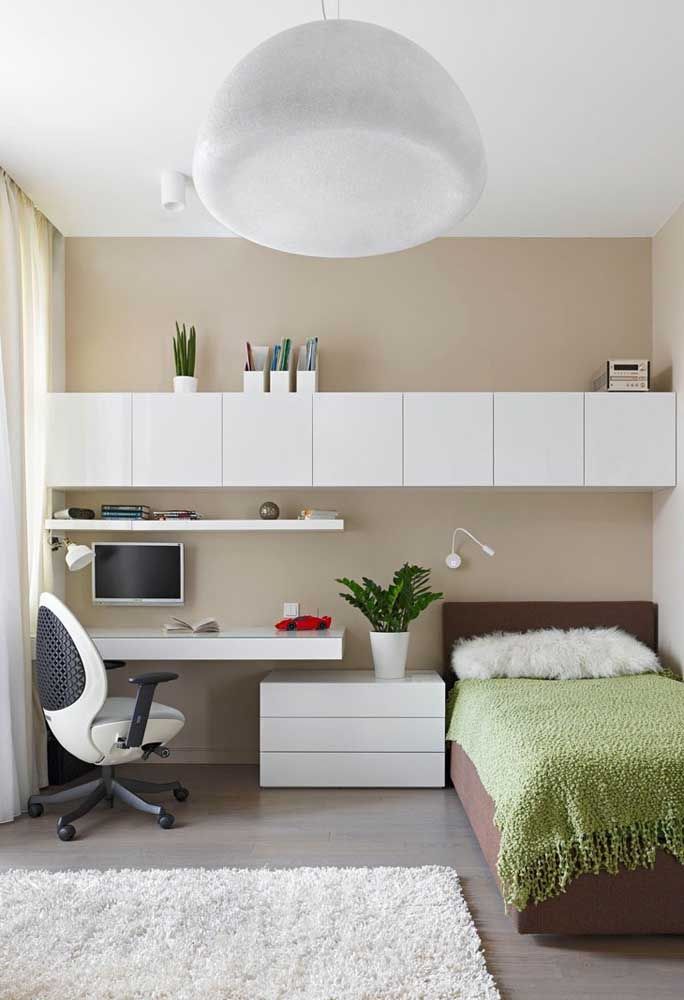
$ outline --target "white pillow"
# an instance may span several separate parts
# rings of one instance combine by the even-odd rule
[[[551,628],[520,633],[500,633],[458,641],[454,646],[451,661],[454,672],[459,679],[486,679],[495,677],[556,679],[561,680],[607,677],[660,671],[660,665],[655,653],[641,642],[618,628],[580,628],[565,630]]]

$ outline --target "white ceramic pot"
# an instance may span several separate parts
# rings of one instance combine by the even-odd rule
[[[407,659],[409,640],[409,632],[395,633],[389,633],[370,631],[370,638],[375,674],[378,679],[399,679],[404,677]]]
[[[173,380],[174,390],[175,393],[195,393],[197,390],[197,378],[189,376],[175,376]]]

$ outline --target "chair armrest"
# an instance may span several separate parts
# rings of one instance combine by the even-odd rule
[[[157,684],[177,679],[178,674],[171,672],[152,672],[129,678],[129,682],[140,685],[126,742],[126,748],[133,748],[142,746],[154,694]]]
[[[134,677],[130,677],[128,682],[141,685],[155,685],[158,683],[166,682],[177,679],[179,675],[173,672],[151,672]]]
[[[126,665],[126,661],[120,660],[104,660],[104,665],[106,670],[108,671],[120,668]]]

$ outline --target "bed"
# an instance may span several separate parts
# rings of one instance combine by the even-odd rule
[[[658,850],[654,868],[620,869],[618,873],[583,874],[576,878],[562,894],[509,912],[518,932],[524,934],[684,934],[684,867],[671,854]],[[507,602],[454,603],[443,604],[443,633],[445,678],[449,687],[454,679],[450,664],[450,655],[455,640],[502,631],[523,632],[531,629],[618,626],[657,651],[657,606],[650,602]],[[451,743],[450,776],[488,865],[497,881],[497,862],[501,837],[493,821],[494,803],[481,781],[473,763],[458,743]]]

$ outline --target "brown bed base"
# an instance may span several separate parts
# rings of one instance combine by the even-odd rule
[[[572,882],[565,893],[520,911],[511,910],[511,918],[520,934],[588,934],[592,935],[645,934],[684,934],[684,867],[669,854],[659,850],[654,868],[632,871],[622,868],[616,876],[606,873],[582,875]],[[649,602],[554,602],[520,603],[445,603],[443,607],[443,634],[446,684],[453,680],[450,664],[450,653],[455,639],[498,631],[522,631],[544,627],[619,626],[657,651],[657,606]],[[454,743],[451,747],[451,778],[488,865],[495,879],[501,834],[493,823],[494,803],[481,782],[474,764],[460,746]]]

